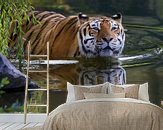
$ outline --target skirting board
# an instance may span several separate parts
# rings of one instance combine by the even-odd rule
[[[19,114],[11,113],[11,114],[6,113],[4,114],[0,114],[0,122],[22,122],[20,123],[24,122],[24,114]],[[47,116],[47,114],[39,113],[41,114],[27,114],[27,123],[32,122],[42,122],[40,123],[44,122]]]

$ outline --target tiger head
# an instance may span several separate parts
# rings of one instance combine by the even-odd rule
[[[125,39],[123,26],[122,26],[121,22],[122,16],[119,14],[109,18],[108,17],[94,18],[88,20],[81,25],[78,32],[78,40],[79,48],[81,55],[89,57],[102,56],[119,56],[121,53],[123,49],[124,45],[124,39]]]
[[[114,15],[108,20],[109,24],[110,29],[109,27],[110,32],[109,36],[110,36],[109,38],[105,37],[102,37],[102,38],[98,43],[96,47],[99,56],[106,56],[119,57],[122,52],[122,51],[124,47],[125,40],[125,36],[124,29],[122,25],[122,18],[121,14],[116,14],[118,15]]]

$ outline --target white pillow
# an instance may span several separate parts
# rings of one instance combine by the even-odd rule
[[[111,93],[107,94],[99,93],[84,93],[84,97],[87,99],[96,98],[125,98],[125,93]]]
[[[145,102],[150,102],[149,99],[148,87],[148,83],[143,83],[145,84],[140,84],[139,89],[139,91],[138,96],[139,94],[138,99],[140,100],[147,101]]]
[[[107,93],[108,83],[109,82],[103,83],[105,84],[91,85],[86,85],[88,86],[80,85],[72,85],[71,83],[67,82],[67,91],[68,91],[66,103],[69,102],[75,101],[76,99],[75,94],[74,87],[80,87],[91,88],[101,86],[103,86],[102,91],[101,89],[102,93]]]
[[[143,83],[145,84],[138,84],[139,86],[138,95],[138,99],[141,100],[148,102],[150,102],[149,99],[148,87],[148,83]],[[124,88],[133,87],[137,84],[130,84],[120,85],[116,85],[109,83],[107,84],[109,84],[108,87],[109,85],[108,92],[108,93],[112,92],[112,87],[120,87],[126,89]]]
[[[68,90],[67,98],[66,102],[70,102],[75,101],[74,87],[71,83],[67,82],[67,92]]]

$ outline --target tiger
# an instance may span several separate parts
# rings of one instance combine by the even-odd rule
[[[113,67],[108,69],[104,69],[98,70],[97,68],[89,67],[86,69],[81,71],[79,75],[79,84],[86,85],[93,85],[100,84],[105,82],[109,82],[113,84],[122,85],[126,83],[126,73],[125,69],[120,66],[113,66]]]
[[[86,57],[109,56],[117,57],[121,54],[124,47],[125,35],[123,27],[121,22],[122,16],[118,14],[112,17],[101,16],[93,17],[89,17],[86,15],[82,14],[71,16],[66,17],[63,15],[55,12],[43,11],[33,11],[34,15],[39,22],[36,24],[28,21],[24,21],[22,29],[24,33],[23,38],[23,42],[24,52],[25,56],[27,53],[27,49],[28,41],[32,42],[31,43],[31,54],[39,55],[40,54],[46,54],[46,50],[47,42],[49,42],[50,54],[50,59],[54,59],[64,57]],[[9,45],[10,49],[14,48],[18,39],[16,34],[14,33],[14,29],[16,25],[12,23],[9,32],[10,36]],[[33,16],[30,12],[29,16],[30,18]]]

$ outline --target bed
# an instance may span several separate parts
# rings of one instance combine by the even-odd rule
[[[153,104],[148,101],[139,100],[141,92],[138,90],[138,99],[133,98],[129,97],[134,95],[128,93],[126,98],[126,92],[124,98],[124,93],[120,92],[117,94],[111,93],[113,94],[107,94],[112,90],[108,89],[109,84],[104,84],[100,86],[102,87],[96,86],[90,87],[79,87],[81,90],[76,91],[75,88],[71,93],[71,97],[69,97],[66,103],[59,106],[54,110],[50,113],[43,126],[43,130],[163,130],[163,109],[158,106]],[[85,97],[84,99],[76,100],[70,99],[75,97],[78,96],[81,98]],[[76,95],[72,93],[81,92]],[[113,88],[112,91],[116,91]],[[119,88],[116,90],[120,91]],[[69,91],[68,96],[70,96],[69,93]]]

